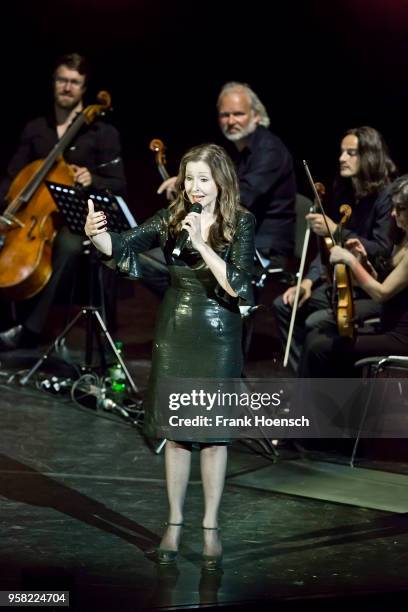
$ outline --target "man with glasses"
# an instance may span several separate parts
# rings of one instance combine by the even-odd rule
[[[53,94],[54,100],[53,111],[48,115],[29,121],[23,130],[18,148],[8,165],[6,178],[0,183],[0,202],[4,202],[12,180],[26,165],[35,160],[45,158],[64,135],[74,119],[84,108],[83,97],[86,91],[87,81],[89,71],[84,57],[74,53],[58,58],[53,75]],[[124,195],[126,188],[126,184],[122,160],[119,134],[113,126],[98,119],[90,125],[84,125],[65,149],[63,157],[70,167],[76,184],[86,188],[91,187],[98,190],[108,190],[112,193]],[[53,245],[53,274],[44,289],[36,296],[18,305],[19,325],[0,333],[0,350],[9,350],[25,345],[35,344],[44,328],[58,287],[67,274],[72,273],[76,262],[82,250],[82,237],[74,235],[66,227],[62,227],[58,233]]]

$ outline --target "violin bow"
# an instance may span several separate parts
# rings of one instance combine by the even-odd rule
[[[303,160],[303,164],[305,169],[306,174],[312,189],[315,197],[315,201],[316,201],[318,205],[319,211],[323,216],[327,232],[332,241],[333,245],[337,243],[336,242],[330,229],[328,224],[327,219],[323,206],[321,199],[316,187],[315,183],[311,174],[306,160]]]
[[[296,316],[299,302],[301,285],[305,268],[307,252],[309,247],[310,233],[310,224],[308,220],[303,242],[302,253],[299,268],[297,275],[295,298],[292,305],[292,311],[290,319],[288,335],[286,342],[285,354],[283,358],[283,367],[286,368],[288,364],[290,349],[292,342],[293,330],[295,326]],[[307,169],[308,175],[312,181],[313,185],[313,190],[318,200],[321,204],[319,195],[315,186],[305,159],[303,163]]]
[[[283,363],[283,367],[287,367],[296,317],[301,289],[301,284],[303,277],[311,231],[309,222],[307,222],[307,227],[305,233],[299,269],[297,275],[297,281],[295,295],[292,309],[290,322]],[[320,211],[324,218],[327,230],[334,244],[334,238],[329,228],[321,200],[312,177],[306,160],[303,160],[303,164],[309,181],[311,185],[315,198],[315,202],[318,204]],[[314,206],[311,210],[314,210]]]
[[[297,311],[300,293],[307,253],[311,230],[310,229],[310,224],[308,221],[304,239],[299,269],[297,275],[297,281],[295,295],[293,303],[289,328],[283,363],[283,367],[287,367],[293,332]]]

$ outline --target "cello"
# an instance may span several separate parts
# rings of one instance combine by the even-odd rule
[[[100,115],[111,106],[111,98],[109,92],[101,91],[97,96],[98,104],[88,106],[77,115],[59,141],[44,160],[36,160],[24,167],[13,180],[6,198],[9,204],[0,217],[0,296],[10,300],[25,300],[39,293],[50,279],[52,272],[52,244],[57,232],[58,222],[58,211],[45,183],[46,180],[69,185],[74,185],[74,176],[72,170],[62,157],[64,151],[85,123],[89,125]]]

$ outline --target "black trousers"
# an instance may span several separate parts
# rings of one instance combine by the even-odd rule
[[[83,243],[87,237],[73,234],[67,227],[62,227],[58,233],[53,245],[53,272],[49,281],[42,291],[32,298],[17,305],[18,321],[30,332],[38,336],[44,331],[52,304],[55,302],[57,291],[62,287],[69,287],[66,300],[72,299],[72,286],[81,271],[79,267],[84,250]],[[117,276],[115,272],[102,265],[97,257],[96,252],[91,248],[91,254],[87,256],[94,260],[87,262],[88,270],[84,276],[84,281],[87,286],[83,294],[83,303],[100,306],[103,299],[105,307],[105,321],[110,331],[116,331],[116,296]],[[93,284],[93,295],[90,295],[90,284]],[[92,280],[88,277],[92,273]]]
[[[41,334],[44,329],[59,286],[64,282],[72,283],[76,265],[83,250],[83,241],[85,237],[72,234],[66,227],[62,227],[54,240],[52,260],[53,264],[53,272],[51,277],[47,284],[42,291],[32,298],[18,305],[18,318],[27,330],[35,334]]]
[[[308,335],[312,330],[330,327],[335,324],[332,310],[329,299],[329,287],[327,283],[323,283],[319,287],[312,291],[310,299],[297,311],[293,333],[289,358],[289,362],[295,373],[298,369],[302,348]],[[278,296],[274,301],[273,306],[274,313],[276,317],[279,333],[283,344],[286,346],[292,309],[283,303],[282,296]],[[367,319],[380,316],[381,311],[381,306],[372,300],[364,297],[359,293],[354,301],[357,322],[362,322]]]
[[[408,355],[408,337],[404,334],[394,332],[358,335],[354,342],[347,338],[340,338],[334,326],[323,329],[315,329],[307,335],[301,356],[298,374],[300,378],[354,378],[362,373],[354,368],[354,363],[362,358],[376,356],[399,355]]]

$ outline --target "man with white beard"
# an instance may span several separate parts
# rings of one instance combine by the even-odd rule
[[[270,120],[265,108],[256,94],[247,84],[236,82],[229,82],[222,87],[217,103],[219,125],[224,136],[235,145],[235,151],[230,153],[235,162],[240,185],[241,203],[255,215],[257,223],[256,230],[256,247],[260,252],[271,260],[273,266],[285,266],[285,259],[292,254],[294,245],[296,183],[291,155],[281,139],[269,130]]]
[[[296,182],[291,154],[278,136],[269,131],[270,120],[264,106],[255,93],[247,84],[238,82],[228,82],[222,88],[217,100],[218,120],[220,128],[225,138],[234,145],[229,152],[236,165],[240,188],[241,203],[256,216],[256,247],[261,254],[269,258],[271,267],[285,267],[287,257],[293,253],[294,243]],[[171,177],[161,184],[157,193],[166,192],[168,199],[172,199],[172,191],[177,177]]]

